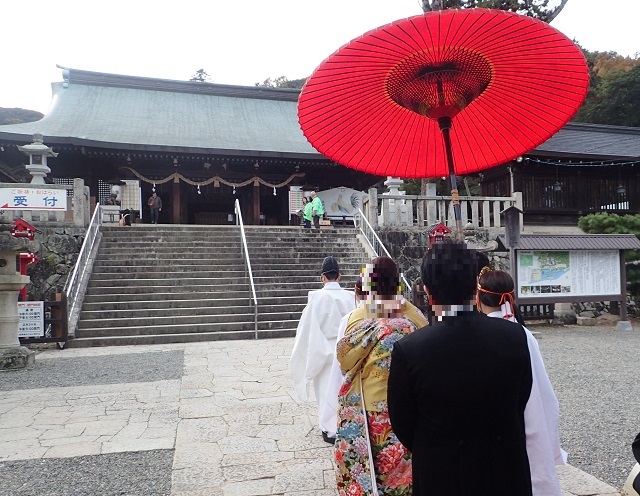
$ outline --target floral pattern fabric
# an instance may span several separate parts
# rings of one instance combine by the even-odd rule
[[[340,496],[366,496],[374,494],[371,474],[370,451],[373,458],[373,464],[379,496],[404,496],[412,494],[411,455],[392,432],[386,403],[386,386],[390,368],[391,352],[396,341],[416,330],[416,325],[406,318],[384,318],[380,319],[364,319],[348,331],[337,347],[338,360],[345,375],[339,394],[338,426],[335,447],[335,457],[337,465],[337,483]],[[361,373],[364,392],[364,403],[360,383]]]

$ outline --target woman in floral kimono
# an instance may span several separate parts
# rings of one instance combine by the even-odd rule
[[[403,496],[412,494],[411,455],[392,432],[387,409],[387,382],[393,345],[401,338],[426,325],[427,321],[417,308],[403,300],[399,294],[399,274],[395,262],[387,257],[378,257],[365,267],[363,277],[363,289],[366,295],[366,301],[362,311],[353,312],[348,322],[345,337],[338,342],[337,355],[344,377],[338,400],[338,424],[335,447],[335,456],[337,464],[337,484],[340,496]]]

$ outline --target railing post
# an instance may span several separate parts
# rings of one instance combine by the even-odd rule
[[[522,192],[515,192],[513,193],[514,201],[514,206],[520,210],[522,212],[524,211],[523,206],[523,201]],[[522,233],[523,229],[523,213],[520,213],[519,217],[520,225],[520,230]]]
[[[368,211],[369,218],[367,219],[369,223],[374,230],[378,228],[378,193],[376,188],[370,188],[369,191],[369,213]]]
[[[425,224],[424,212],[425,206],[425,201],[421,199],[417,200],[416,201],[416,216],[417,226],[422,228]]]

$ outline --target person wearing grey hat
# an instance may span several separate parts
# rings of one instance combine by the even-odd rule
[[[323,261],[320,272],[320,278],[323,285],[322,289],[309,292],[307,304],[303,311],[297,328],[295,340],[290,360],[290,372],[296,393],[301,401],[308,401],[308,383],[313,383],[316,401],[319,409],[323,403],[330,380],[331,370],[334,357],[339,326],[342,317],[355,309],[355,298],[353,292],[342,289],[339,283],[340,277],[340,270],[338,262],[333,256],[328,256]],[[325,441],[333,443],[326,433],[335,431],[335,426],[320,426]]]

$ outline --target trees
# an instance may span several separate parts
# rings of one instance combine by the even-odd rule
[[[200,68],[193,74],[189,80],[189,81],[202,82],[212,82],[211,76],[202,68]]]
[[[29,122],[37,121],[43,118],[43,114],[36,111],[19,108],[0,108],[0,125],[24,123]]]
[[[589,66],[591,82],[589,92],[583,105],[576,115],[575,120],[581,122],[638,127],[640,126],[640,58],[623,57],[614,52],[591,52],[583,50]]]
[[[422,0],[422,5],[423,11],[427,12],[455,8],[488,8],[511,11],[536,18],[548,23],[552,21],[560,12],[564,7],[568,0],[559,0],[555,2],[548,0]],[[548,6],[551,4],[558,4],[553,7]]]
[[[285,76],[280,76],[273,79],[269,77],[261,83],[257,83],[254,85],[263,87],[284,88],[288,88],[301,89],[306,81],[307,78],[305,78],[290,80]]]

